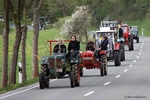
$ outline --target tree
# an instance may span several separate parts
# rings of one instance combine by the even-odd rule
[[[33,24],[34,22],[33,29],[33,34],[32,47],[33,47],[32,52],[33,56],[32,54],[32,77],[34,78],[38,76],[39,75],[38,64],[38,57],[37,59],[38,51],[38,44],[39,30],[39,15],[40,9],[44,0],[39,0],[41,1],[37,0],[34,0],[33,3],[33,11],[34,9],[33,14]]]
[[[33,3],[33,0],[31,0],[27,5],[27,1],[24,2],[25,4],[23,16],[23,20],[24,24],[22,27],[21,32],[22,30],[22,40],[21,53],[21,57],[22,71],[22,80],[23,82],[27,80],[26,75],[26,44],[27,30],[27,12]]]
[[[90,24],[90,18],[91,18],[89,14],[89,6],[80,6],[82,7],[77,7],[77,8],[74,14],[73,13],[71,18],[66,20],[61,29],[61,34],[64,35],[71,35],[73,34],[80,35],[80,37],[84,35],[86,36],[86,40],[87,42],[88,34],[87,36],[88,30],[88,28]]]
[[[14,22],[15,22],[16,34],[15,41],[14,43],[12,55],[10,67],[10,74],[9,83],[12,84],[16,84],[16,69],[18,58],[18,53],[21,41],[22,33],[21,29],[22,29],[21,25],[21,21],[23,14],[24,9],[26,0],[18,0],[15,2],[13,2],[10,0],[10,7]],[[16,5],[17,3],[17,7]]]
[[[3,87],[7,86],[8,76],[8,47],[9,43],[8,45],[9,35],[9,4],[10,0],[3,0],[4,12],[4,22],[3,37],[3,60],[2,64],[3,62],[2,67],[2,87]]]

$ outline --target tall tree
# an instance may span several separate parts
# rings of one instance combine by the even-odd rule
[[[17,0],[17,4],[16,2],[13,2],[10,0],[10,6],[14,22],[15,22],[16,34],[15,41],[14,43],[12,55],[10,67],[10,76],[9,80],[10,84],[16,84],[16,69],[18,58],[18,53],[20,45],[22,34],[21,28],[22,29],[21,25],[21,21],[23,13],[23,9],[25,5],[25,1],[27,0]]]
[[[33,29],[33,34],[32,47],[33,47],[32,52],[33,56],[32,54],[32,76],[33,78],[37,77],[39,73],[38,66],[38,58],[35,56],[38,55],[38,44],[39,30],[39,15],[40,9],[44,0],[39,0],[41,1],[37,0],[34,0],[33,3],[33,11],[34,9],[33,14],[33,24],[34,22]]]
[[[8,45],[9,37],[9,4],[10,0],[3,0],[4,12],[4,22],[3,37],[3,56],[2,60],[3,58],[2,67],[2,87],[3,87],[7,86],[8,76],[8,49],[9,43]]]
[[[22,31],[21,29],[22,33],[22,38],[21,53],[21,57],[22,71],[22,80],[23,82],[27,80],[27,79],[26,75],[27,77],[26,72],[26,44],[27,30],[27,12],[31,7],[33,3],[33,0],[32,0],[29,2],[26,1],[24,2],[25,4],[23,16],[23,20],[24,24],[22,27]]]

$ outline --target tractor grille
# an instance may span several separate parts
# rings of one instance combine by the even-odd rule
[[[63,67],[63,63],[61,58],[52,58],[54,59],[49,59],[49,61],[50,67],[54,68],[56,66],[58,68],[62,68]]]

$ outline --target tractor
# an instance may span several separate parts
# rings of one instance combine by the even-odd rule
[[[106,51],[100,51],[99,53],[100,55],[101,56],[96,58],[94,55],[94,52],[89,50],[85,51],[79,54],[81,55],[80,59],[80,63],[79,66],[80,66],[82,70],[83,68],[83,67],[87,69],[100,69],[100,75],[102,76],[107,75],[108,69],[107,64],[107,60]],[[83,73],[82,71],[82,75],[83,77]]]
[[[130,31],[130,28],[128,24],[122,24],[121,27],[123,29],[124,39],[124,44],[128,46],[129,50],[129,51],[134,50],[134,46],[133,37]]]
[[[119,66],[121,65],[121,61],[124,61],[125,59],[125,53],[124,44],[124,40],[123,38],[119,39],[117,35],[118,31],[116,30],[111,30],[111,28],[109,27],[101,27],[101,30],[100,31],[96,31],[94,36],[95,36],[96,41],[96,45],[100,45],[98,44],[101,43],[102,39],[103,41],[104,36],[107,36],[109,44],[108,43],[107,57],[108,61],[110,60],[114,60],[114,64],[115,66]]]
[[[139,42],[139,38],[138,33],[139,29],[138,26],[130,26],[130,33],[133,37],[133,39],[135,39],[138,44]]]
[[[66,57],[65,52],[61,53],[53,53],[52,55],[52,43],[55,42],[59,42],[56,40],[48,40],[47,42],[51,43],[50,44],[50,56],[46,57],[48,56],[44,56],[40,59],[41,69],[41,73],[39,75],[39,83],[40,89],[42,89],[48,87],[49,87],[50,82],[49,84],[50,79],[58,78],[56,79],[62,78],[66,75],[69,74],[70,80],[71,89],[72,88],[76,87],[74,86],[79,86],[80,84],[80,74],[79,61],[80,55],[75,53],[72,53],[69,61],[68,59],[67,61]],[[71,40],[64,40],[64,42],[68,42]],[[61,49],[60,47],[59,45],[59,49]]]

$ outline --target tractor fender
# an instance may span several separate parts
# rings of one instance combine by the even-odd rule
[[[115,43],[114,48],[114,50],[120,50],[120,43]]]
[[[108,54],[107,53],[107,51],[105,50],[101,50],[99,54],[102,55]]]
[[[40,60],[40,64],[43,65],[44,64],[48,64],[48,58],[50,57],[42,57]]]

